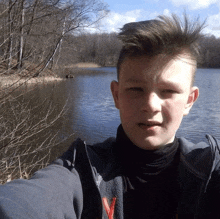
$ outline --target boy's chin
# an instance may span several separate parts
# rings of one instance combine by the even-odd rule
[[[137,146],[142,149],[147,150],[156,150],[166,145],[167,144],[172,143],[174,141],[174,137],[168,140],[163,139],[159,139],[154,136],[149,136],[151,137],[148,137],[142,140],[138,139],[135,144]]]

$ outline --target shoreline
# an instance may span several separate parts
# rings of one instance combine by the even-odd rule
[[[10,76],[0,76],[0,87],[2,88],[6,88],[12,86],[24,85],[28,85],[40,83],[47,83],[56,82],[64,80],[64,78],[51,76],[44,76],[33,78],[24,78],[14,75]]]
[[[87,72],[86,69],[89,68],[91,69],[87,71],[91,71],[92,68],[99,68],[103,67],[95,63],[89,62],[91,63],[78,63],[63,67],[63,71],[67,71],[64,73],[62,73],[63,77],[59,76],[41,76],[33,78],[23,77],[20,76],[15,74],[5,76],[1,76],[0,74],[0,88],[4,88],[16,86],[31,85],[33,85],[38,83],[43,84],[41,83],[46,83],[57,82],[65,80],[67,75],[70,75],[74,77],[74,74],[85,72]]]
[[[64,67],[67,68],[74,68],[72,69],[77,68],[100,68],[101,66],[95,63],[89,62],[84,62],[86,63],[82,62],[80,63],[78,63],[67,66]]]

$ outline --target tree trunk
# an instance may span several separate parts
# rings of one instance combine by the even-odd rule
[[[59,43],[58,48],[59,46],[58,51],[58,55],[55,65],[55,67],[57,67],[59,59],[60,59],[61,49],[62,45],[63,37],[62,37]],[[62,36],[66,35],[65,34],[66,19],[66,17],[63,24]]]
[[[20,20],[20,39],[18,49],[17,67],[19,69],[21,68],[23,63],[22,62],[23,52],[24,36],[24,19],[25,15],[24,2],[26,0],[21,0],[20,7],[20,13],[21,11]]]
[[[13,23],[12,18],[12,9],[11,4],[12,6],[12,2],[13,1],[9,0],[8,7],[9,7],[8,12],[8,43],[6,53],[6,60],[8,69],[12,68],[11,67],[12,59],[12,43],[13,45],[12,40],[13,40],[12,27]]]

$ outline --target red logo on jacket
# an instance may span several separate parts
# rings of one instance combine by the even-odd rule
[[[113,219],[114,214],[114,210],[116,201],[116,197],[114,197],[110,206],[110,208],[108,202],[108,201],[106,197],[105,197],[101,200],[103,200],[103,204],[108,217],[108,219]]]

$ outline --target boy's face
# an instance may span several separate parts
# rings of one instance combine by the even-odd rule
[[[174,59],[164,55],[159,55],[150,59],[146,56],[131,58],[126,58],[121,65],[119,77],[119,82],[113,81],[111,84],[111,88],[115,103],[120,112],[121,121],[124,131],[132,142],[137,146],[144,149],[152,150],[171,142],[174,140],[175,134],[181,123],[183,116],[188,114],[190,109],[197,98],[199,93],[197,87],[192,87],[191,84],[193,71],[195,71],[195,62],[191,60],[188,55],[183,53]]]

